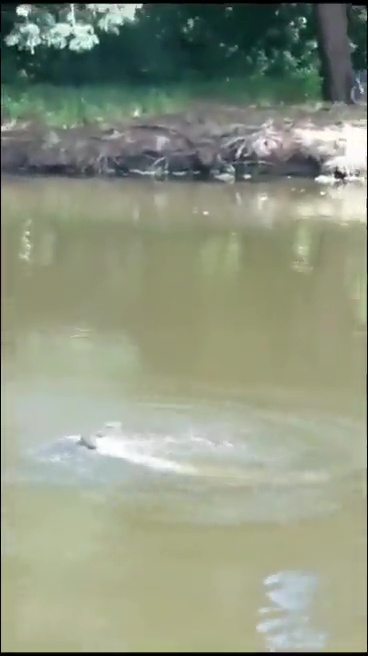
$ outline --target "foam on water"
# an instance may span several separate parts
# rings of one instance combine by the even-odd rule
[[[144,444],[138,442],[134,442],[131,438],[120,438],[105,436],[102,438],[97,438],[97,445],[94,453],[104,456],[123,459],[133,464],[144,466],[153,469],[161,471],[169,471],[181,474],[194,474],[197,470],[188,464],[181,464],[165,458],[159,457],[145,451],[140,450],[139,447],[148,447],[146,439]],[[71,435],[66,438],[76,442],[81,438],[78,435]]]
[[[264,413],[250,410],[239,415],[231,408],[228,413],[221,407],[219,414],[189,412],[186,407],[183,413],[165,414],[164,420],[153,413],[148,416],[124,416],[124,423],[110,422],[95,433],[85,425],[82,430],[82,435],[94,435],[97,449],[89,449],[78,444],[81,434],[64,434],[55,439],[50,438],[40,446],[27,448],[21,468],[7,469],[7,478],[12,481],[28,481],[58,485],[73,485],[94,490],[104,498],[107,493],[118,494],[127,504],[131,503],[161,520],[170,518],[203,523],[236,523],[244,521],[285,521],[332,514],[343,505],[362,498],[360,469],[364,465],[360,447],[362,442],[366,453],[365,427],[335,418]],[[152,510],[152,498],[158,501]]]
[[[330,483],[332,487],[339,484],[357,465],[351,438],[351,426],[342,425],[325,417],[317,418],[263,412],[260,418],[257,413],[247,412],[247,422],[229,422],[223,412],[218,422],[180,418],[171,426],[168,416],[166,430],[161,431],[158,422],[153,421],[149,431],[139,426],[123,427],[121,422],[109,422],[99,431],[93,434],[96,449],[82,448],[76,444],[82,435],[69,435],[64,445],[69,442],[73,450],[58,447],[63,453],[61,460],[74,470],[93,477],[106,476],[108,481],[123,480],[132,484],[143,476],[156,473],[172,474],[178,478],[174,486],[187,485],[180,478],[191,477],[193,486],[212,485],[240,486],[249,490],[274,489],[312,489],[323,488]],[[106,459],[111,461],[111,469],[106,469]],[[56,462],[48,451],[48,461]],[[119,468],[119,461],[126,464]],[[320,437],[323,428],[324,439]]]
[[[189,465],[177,463],[171,460],[155,456],[147,452],[143,453],[135,448],[130,440],[118,440],[112,437],[105,437],[98,441],[96,451],[99,454],[105,456],[124,459],[134,464],[141,465],[154,469],[164,471],[170,471],[178,473],[195,473],[195,469]]]

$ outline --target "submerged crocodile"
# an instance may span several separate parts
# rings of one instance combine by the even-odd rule
[[[144,456],[135,459],[127,453],[127,459],[143,464],[154,464],[160,468],[171,470],[181,474],[218,480],[228,484],[250,487],[257,486],[283,486],[290,487],[303,485],[308,486],[314,486],[332,484],[341,484],[348,481],[357,483],[360,491],[360,484],[364,495],[366,496],[366,462],[359,467],[345,463],[341,465],[327,465],[319,469],[285,468],[277,468],[259,464],[249,464],[249,466],[224,465],[194,464],[186,462],[179,463],[164,459],[152,457],[149,461]],[[114,455],[106,452],[102,445],[108,441],[112,443],[116,438],[117,444],[125,437],[120,422],[106,423],[104,428],[88,435],[77,435],[76,443],[84,448],[102,453],[106,455]]]

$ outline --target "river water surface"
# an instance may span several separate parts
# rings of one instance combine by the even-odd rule
[[[358,186],[328,188],[294,182],[224,186],[122,182],[3,179],[2,184],[2,383],[1,406],[2,500],[2,649],[12,651],[324,651],[365,650],[367,641],[366,410],[366,189]],[[92,432],[111,421],[122,422],[95,452],[81,448],[70,436]]]

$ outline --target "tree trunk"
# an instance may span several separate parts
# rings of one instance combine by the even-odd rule
[[[351,52],[348,31],[347,4],[338,4],[316,3],[315,8],[317,23],[318,46],[321,60],[322,86],[323,97],[325,101],[353,103],[351,94],[354,82],[354,73],[352,65]]]

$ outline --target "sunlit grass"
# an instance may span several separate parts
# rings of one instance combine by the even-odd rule
[[[281,103],[295,103],[319,100],[319,82],[314,75],[308,77],[292,78],[285,80],[267,79],[263,77],[248,77],[196,84],[186,84],[156,87],[110,86],[61,87],[49,85],[2,85],[2,112],[8,121],[16,120],[39,119],[50,125],[65,126],[95,122],[96,120],[113,121],[129,117],[169,113],[184,110],[194,102],[199,101],[230,103],[236,105],[256,104],[262,106],[274,105]]]

